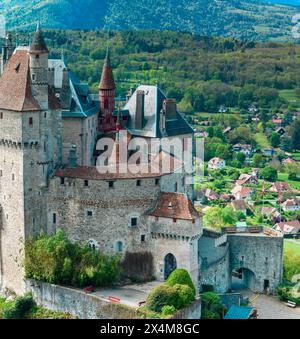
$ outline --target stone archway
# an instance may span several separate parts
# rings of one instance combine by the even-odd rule
[[[255,291],[255,284],[256,278],[254,272],[249,269],[245,268],[237,268],[239,269],[235,269],[232,271],[231,284],[231,288],[235,290],[239,290],[248,289],[254,291]]]
[[[164,259],[164,279],[167,280],[170,275],[173,271],[177,269],[177,262],[176,257],[172,254],[170,253],[166,255]]]

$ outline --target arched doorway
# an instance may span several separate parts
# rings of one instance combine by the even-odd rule
[[[170,253],[165,257],[164,262],[164,277],[166,281],[170,275],[173,271],[177,269],[177,262],[175,256],[172,254]]]
[[[239,269],[234,269],[232,272],[232,279],[231,288],[234,290],[239,290],[248,289],[254,291],[255,289],[255,279],[256,281],[255,275],[252,271],[246,268],[237,268]]]

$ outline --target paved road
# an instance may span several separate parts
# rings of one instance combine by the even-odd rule
[[[280,302],[277,298],[273,296],[259,295],[257,296],[253,293],[249,291],[245,294],[250,298],[250,301],[254,299],[252,304],[258,311],[259,319],[300,319],[300,308],[294,309],[287,307],[284,303]]]

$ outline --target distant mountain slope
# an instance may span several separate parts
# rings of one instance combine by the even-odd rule
[[[273,5],[265,3],[259,0],[134,0],[23,0],[3,0],[0,5],[0,9],[6,13],[9,28],[32,29],[39,18],[43,25],[50,28],[71,29],[92,29],[104,27],[108,29],[155,29],[189,31],[207,35],[221,35],[241,38],[265,40],[270,39],[281,41],[291,39],[292,17],[298,12],[298,8],[282,5]]]

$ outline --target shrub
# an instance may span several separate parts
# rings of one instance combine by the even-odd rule
[[[169,316],[175,313],[176,310],[174,306],[167,306],[169,305],[165,306],[162,309],[162,315],[165,316]]]
[[[104,255],[97,251],[92,250],[86,246],[85,247],[70,242],[63,231],[59,230],[54,236],[41,235],[36,239],[31,239],[26,242],[25,247],[25,269],[26,277],[29,278],[53,284],[60,284],[78,287],[83,287],[89,285],[100,287],[109,286],[118,280],[121,272],[120,261],[120,256],[110,256]]]
[[[178,292],[179,298],[178,297],[177,309],[180,309],[186,307],[195,299],[194,296],[193,290],[187,285],[183,285],[177,284],[174,287],[174,289]]]
[[[31,294],[27,294],[26,296],[20,297],[17,298],[14,303],[13,303],[3,311],[3,315],[4,319],[22,319],[26,317],[26,316],[36,305],[33,299]]]
[[[178,293],[173,287],[165,285],[161,285],[154,288],[150,293],[147,299],[146,304],[148,308],[152,311],[157,312],[161,312],[163,307],[166,306],[173,306],[176,308],[178,301],[179,296]]]
[[[175,286],[176,284],[185,285],[189,286],[192,290],[193,292],[193,298],[195,298],[196,294],[196,290],[191,278],[188,272],[184,269],[175,269],[177,270],[173,271],[169,277],[166,282],[166,285],[171,286]]]
[[[201,299],[202,301],[202,318],[205,319],[221,319],[223,315],[225,309],[223,305],[220,297],[216,294],[212,292],[208,292],[203,294]]]

